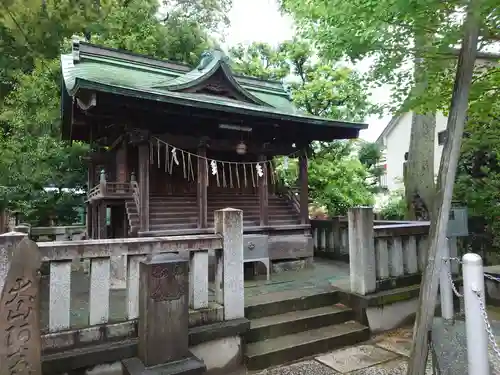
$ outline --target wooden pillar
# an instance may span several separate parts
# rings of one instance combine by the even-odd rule
[[[126,182],[128,178],[127,149],[127,142],[122,142],[116,150],[116,182]]]
[[[100,201],[99,201],[97,206],[98,214],[98,238],[101,239],[106,239],[107,237],[107,225],[106,221],[107,215],[107,207],[106,203],[102,200]]]
[[[260,226],[266,226],[269,224],[268,205],[268,172],[267,159],[265,155],[259,155],[259,163],[260,161],[263,173],[262,177],[256,176],[259,180],[258,189],[259,194],[260,218]]]
[[[94,226],[95,228],[94,220],[95,220],[92,209],[92,203],[88,202],[87,205],[87,216],[86,223],[87,237],[90,239],[94,238],[96,231],[95,233]],[[88,175],[87,190],[90,191],[96,184],[96,170],[95,165],[92,160],[88,160]]]
[[[308,193],[308,175],[307,152],[307,147],[305,147],[299,157],[299,177],[300,199],[300,212],[301,224],[305,224],[309,223],[309,215],[308,206],[309,202]]]
[[[138,145],[138,164],[139,190],[140,198],[139,196],[140,208],[139,212],[140,218],[140,231],[149,231],[149,183],[150,175],[149,177],[150,167],[149,142],[143,142]]]
[[[197,177],[197,195],[198,217],[198,228],[208,228],[207,209],[207,179],[208,179],[206,155],[206,146],[203,142],[198,148],[198,153],[199,157],[197,163],[198,176]]]
[[[97,239],[99,238],[98,213],[98,202],[95,201],[90,204],[90,208],[92,212],[92,235],[91,239]]]
[[[87,201],[85,210],[86,220],[86,235],[87,239],[91,239],[92,237],[92,210],[91,203]]]

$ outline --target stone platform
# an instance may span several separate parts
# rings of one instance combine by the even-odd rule
[[[339,375],[343,374],[356,375],[406,375],[408,356],[409,358],[412,333],[412,327],[407,327],[375,336],[369,341],[360,345],[337,350],[296,363],[276,367],[253,373],[244,369],[229,375]],[[426,369],[426,375],[433,375],[432,364],[429,359]]]
[[[467,374],[467,358],[466,335],[465,321],[459,319],[453,323],[447,323],[441,318],[435,318],[433,324],[431,338],[432,336],[433,350],[435,354],[436,365],[440,371],[439,374],[442,375]],[[494,352],[490,344],[489,346],[489,353],[491,374],[500,374],[500,358]],[[500,321],[491,321],[490,323],[494,334],[496,335],[497,343],[500,343]]]

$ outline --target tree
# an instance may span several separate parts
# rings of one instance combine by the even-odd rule
[[[183,13],[183,9],[197,9],[203,1],[178,1],[167,19],[157,17],[158,5],[156,0],[101,0],[98,8],[95,1],[81,2],[77,8],[71,0],[56,1],[46,0],[43,8],[39,2],[12,0],[2,4],[5,10],[0,17],[0,51],[9,51],[9,59],[0,56],[2,93],[0,100],[0,200],[4,206],[20,212],[26,220],[36,225],[47,224],[51,216],[59,216],[60,222],[72,223],[75,216],[74,207],[82,203],[81,192],[86,189],[86,168],[81,157],[88,151],[88,146],[78,143],[68,144],[60,141],[60,71],[59,52],[69,46],[69,38],[75,33],[84,35],[96,43],[187,63],[194,63],[203,49],[213,44],[209,31],[216,19],[224,18],[224,11],[229,3],[225,0],[211,2],[213,7],[204,9],[203,18],[193,18]],[[207,25],[199,22],[206,19]],[[46,187],[54,187],[48,192]]]
[[[366,168],[353,153],[353,142],[347,141],[339,141],[326,144],[314,143],[312,147],[312,155],[309,160],[308,171],[309,196],[317,207],[325,210],[331,216],[346,215],[349,208],[358,205],[373,205],[373,193],[368,182],[369,174]],[[285,162],[280,158],[276,168],[279,175],[287,186],[295,187],[298,176],[297,159]]]
[[[439,273],[443,263],[441,254],[446,245],[446,237],[454,185],[467,113],[470,90],[472,82],[480,30],[482,25],[481,0],[469,0],[467,4],[465,20],[463,24],[463,34],[450,108],[450,112],[447,125],[448,139],[445,143],[438,178],[438,190],[436,200],[436,219],[432,221],[429,234],[430,245],[426,267],[423,274],[419,297],[419,308],[416,315],[414,333],[408,367],[407,375],[424,375],[429,350],[428,333],[431,329],[433,316],[435,311],[439,280]],[[479,370],[469,365],[470,371]],[[485,360],[488,361],[487,354]]]
[[[284,80],[287,84],[293,102],[299,109],[314,115],[353,121],[363,121],[366,116],[376,111],[376,107],[370,103],[360,76],[355,72],[348,68],[325,59],[315,59],[314,52],[309,44],[297,39],[283,43],[276,48],[264,43],[255,43],[246,47],[241,45],[230,50],[234,69],[237,73],[265,79]],[[346,215],[348,207],[373,204],[373,178],[378,171],[377,166],[381,153],[376,151],[374,146],[364,145],[358,148],[363,151],[363,162],[356,156],[357,150],[355,142],[349,141],[313,142],[308,170],[310,196],[318,206],[325,207],[330,215]],[[277,170],[288,186],[295,186],[297,179],[296,161],[285,162],[281,158]]]
[[[359,141],[360,144],[357,153],[360,162],[366,169],[369,175],[368,183],[373,193],[377,193],[381,192],[383,187],[380,184],[380,180],[381,176],[385,173],[385,166],[381,163],[385,161],[382,148],[379,144],[363,141]]]
[[[349,121],[363,121],[370,114],[377,112],[377,108],[370,103],[367,92],[362,79],[358,73],[333,61],[325,59],[316,59],[313,48],[306,42],[299,39],[294,39],[282,43],[277,47],[273,47],[264,43],[254,43],[247,47],[241,45],[231,49],[230,54],[233,60],[233,68],[237,73],[265,79],[282,80],[287,78],[285,81],[289,88],[293,102],[300,109],[314,115]]]
[[[403,103],[402,111],[414,111],[409,154],[406,187],[409,202],[417,195],[423,200],[432,215],[435,193],[433,163],[435,124],[434,114],[439,110],[447,110],[451,95],[457,54],[454,48],[460,44],[464,4],[457,0],[447,1],[434,0],[424,1],[380,1],[360,0],[350,1],[334,0],[327,3],[319,0],[305,2],[296,0],[281,0],[283,9],[293,15],[302,34],[314,41],[321,54],[328,58],[347,58],[354,61],[365,58],[373,58],[373,66],[370,76],[373,85],[392,84],[394,88],[393,97],[393,111],[400,109]],[[500,39],[500,11],[495,0],[484,0],[481,5],[484,22],[481,32],[480,50],[487,49]],[[478,83],[471,88],[473,94]],[[498,87],[493,90],[498,93]]]

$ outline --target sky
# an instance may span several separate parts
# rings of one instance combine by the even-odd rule
[[[233,7],[228,16],[231,24],[226,36],[225,44],[229,47],[240,43],[247,44],[254,42],[264,42],[275,45],[285,40],[293,38],[293,22],[291,18],[280,14],[276,0],[233,0]],[[390,120],[391,116],[386,116],[380,119],[376,117],[371,117],[367,119],[368,129],[361,131],[360,137],[368,141],[375,141],[384,128]],[[379,104],[387,103],[389,101],[390,91],[390,87],[382,87],[372,92],[372,102]],[[354,67],[362,72],[366,72],[370,65],[369,61],[363,61]]]

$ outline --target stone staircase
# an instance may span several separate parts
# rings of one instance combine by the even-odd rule
[[[251,322],[250,328],[245,337],[244,361],[248,370],[258,370],[326,352],[337,348],[356,344],[370,338],[369,328],[354,320],[354,312],[349,308],[339,303],[339,297],[337,292],[322,292],[318,294],[256,304],[246,307],[245,315]]]
[[[196,195],[192,194],[184,195],[156,196],[150,196],[150,231],[178,231],[196,229],[197,225],[198,210],[196,202]],[[260,225],[259,200],[258,195],[226,194],[217,194],[209,193],[207,201],[208,207],[208,226],[213,228],[214,211],[220,209],[229,207],[243,210],[244,226],[249,227]],[[299,216],[287,199],[270,194],[268,201],[269,225],[274,226],[300,224]],[[139,227],[139,216],[134,202],[131,200],[126,202],[126,210],[129,222],[130,232],[137,231]]]

